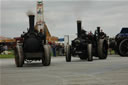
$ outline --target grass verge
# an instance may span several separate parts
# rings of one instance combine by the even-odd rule
[[[0,59],[3,58],[14,58],[15,57],[14,52],[13,50],[8,51],[11,53],[7,54],[0,54]]]

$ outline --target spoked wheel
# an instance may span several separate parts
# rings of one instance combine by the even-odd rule
[[[98,43],[98,50],[97,48],[98,52],[99,59],[106,59],[107,58],[108,50],[108,45],[106,40],[102,39],[100,39]]]
[[[71,62],[71,49],[70,51],[71,46],[69,45],[67,45],[66,48],[66,62]]]
[[[128,39],[126,39],[122,41],[119,45],[119,52],[121,56],[128,56]]]
[[[22,44],[21,46],[18,42],[17,45],[15,48],[15,63],[17,67],[22,67],[24,63],[24,57],[23,53]]]
[[[48,45],[44,45],[44,56],[42,58],[42,64],[45,66],[49,66],[51,62],[51,57],[50,46]]]
[[[92,48],[92,44],[88,44],[87,47],[88,60],[89,61],[93,61]]]

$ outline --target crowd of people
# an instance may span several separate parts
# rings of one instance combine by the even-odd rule
[[[62,43],[53,43],[49,42],[49,44],[51,47],[51,52],[54,57],[59,56],[64,56],[64,44]]]
[[[4,52],[4,51],[8,51],[8,46],[6,44],[2,43],[0,43],[0,54]]]

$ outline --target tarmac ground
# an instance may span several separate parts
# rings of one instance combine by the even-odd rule
[[[25,63],[23,67],[19,67],[21,68],[15,66],[15,62],[14,59],[0,59],[0,85],[128,85],[128,57],[121,57],[118,55],[109,55],[107,59],[105,60],[99,60],[98,58],[94,58],[93,62],[89,62],[85,60],[80,60],[79,58],[75,57],[72,58],[72,62],[66,62],[64,56],[54,57],[52,57],[51,65],[46,67],[44,66],[42,66],[41,61],[34,61],[31,63]]]

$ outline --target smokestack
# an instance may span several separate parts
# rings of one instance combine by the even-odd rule
[[[97,27],[97,30],[99,36],[100,31],[100,27]]]
[[[29,31],[34,31],[34,17],[36,16],[32,15],[28,15],[29,17]]]
[[[77,37],[80,37],[81,33],[81,23],[82,25],[81,20],[77,20]]]

